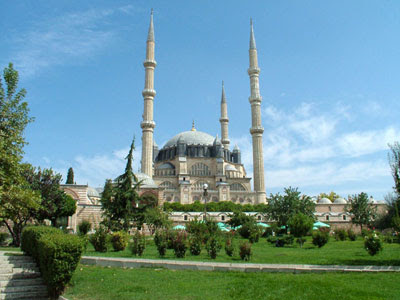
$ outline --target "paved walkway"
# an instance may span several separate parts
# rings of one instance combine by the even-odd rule
[[[264,264],[242,263],[199,262],[193,261],[162,260],[152,259],[111,258],[103,257],[83,256],[81,259],[81,263],[87,265],[93,265],[107,267],[138,268],[142,267],[159,268],[163,268],[179,270],[195,270],[218,271],[230,271],[253,272],[288,272],[293,273],[316,272],[400,272],[400,266],[354,266],[332,265],[312,265],[290,264]]]

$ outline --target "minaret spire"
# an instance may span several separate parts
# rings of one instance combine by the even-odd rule
[[[143,121],[141,122],[142,134],[142,149],[141,172],[146,174],[151,177],[153,176],[153,132],[155,127],[155,123],[153,119],[153,104],[156,93],[154,89],[154,71],[156,66],[155,55],[154,24],[153,26],[153,9],[151,12],[150,23],[146,45],[146,58],[143,64],[145,68],[145,86],[142,92],[144,100],[144,106]]]
[[[229,122],[227,110],[227,105],[224,86],[224,81],[222,81],[222,86],[221,105],[221,116],[220,120],[221,128],[221,142],[223,145],[224,149],[229,150],[229,147],[230,141],[228,137],[228,124]]]
[[[250,79],[250,87],[251,93],[249,99],[251,105],[252,125],[250,132],[252,136],[253,154],[254,191],[256,191],[257,203],[266,203],[266,195],[264,179],[263,143],[262,138],[264,130],[261,120],[261,103],[262,99],[259,88],[259,76],[260,70],[258,66],[258,60],[252,20],[250,18],[250,34],[249,57],[249,67],[248,72]]]

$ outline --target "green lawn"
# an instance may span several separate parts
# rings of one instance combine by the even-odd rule
[[[255,299],[306,299],[310,300],[333,299],[347,300],[356,299],[400,299],[400,273],[375,273],[371,274],[349,273],[319,273],[315,274],[261,273],[219,272],[173,270],[144,268],[138,269],[106,268],[80,265],[77,269],[64,296],[71,300],[87,300],[91,299],[102,300],[116,299],[120,300],[129,299]]]
[[[297,244],[290,246],[278,248],[270,244],[263,238],[257,243],[253,244],[252,248],[253,252],[251,263],[270,263],[293,264],[315,264],[338,265],[387,265],[400,266],[400,244],[390,244],[384,243],[382,252],[374,256],[370,256],[364,248],[362,239],[360,238],[356,241],[337,241],[331,238],[329,242],[324,247],[320,248],[313,246],[310,237],[301,249]],[[188,250],[185,260],[231,262],[241,263],[242,261],[238,255],[238,245],[235,256],[232,258],[227,256],[222,248],[216,260],[213,260],[208,257],[204,248],[200,256],[192,256]],[[119,252],[114,252],[111,247],[109,251],[105,253],[95,252],[90,243],[84,255],[91,256],[122,257],[133,257],[129,249]],[[149,240],[142,258],[155,259],[160,258],[152,240]],[[168,250],[165,259],[176,259],[172,250]],[[240,240],[236,240],[236,246]]]
[[[18,247],[0,247],[0,251],[14,251],[12,252],[16,251],[20,251],[22,250]]]

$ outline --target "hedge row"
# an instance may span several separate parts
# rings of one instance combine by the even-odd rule
[[[80,237],[63,233],[61,230],[52,227],[40,226],[29,226],[24,229],[22,233],[21,248],[27,255],[31,255],[39,266],[43,278],[47,285],[50,296],[56,298],[61,295],[72,276],[80,260],[84,247],[84,242]]]

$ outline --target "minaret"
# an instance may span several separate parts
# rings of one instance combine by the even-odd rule
[[[261,120],[261,104],[262,98],[259,89],[259,76],[260,70],[258,67],[258,62],[256,46],[253,29],[252,19],[250,22],[251,27],[250,34],[249,57],[249,67],[248,72],[250,79],[251,96],[248,98],[251,105],[252,125],[250,132],[252,136],[253,152],[254,191],[256,192],[256,203],[266,203],[266,195],[264,179],[263,145],[262,138],[264,130]]]
[[[224,87],[224,83],[222,80],[222,87],[221,106],[221,116],[220,120],[221,126],[221,141],[223,145],[224,149],[229,150],[229,147],[230,141],[228,137],[228,124],[229,122],[227,110],[227,106]]]
[[[141,172],[146,174],[151,177],[153,176],[153,132],[155,127],[155,123],[153,119],[153,102],[156,92],[154,89],[154,72],[156,65],[155,57],[154,53],[155,47],[153,20],[153,10],[151,10],[151,17],[147,40],[146,54],[146,58],[143,64],[145,68],[145,86],[142,92],[144,100],[144,106],[143,121],[141,122],[142,134],[142,149]]]

